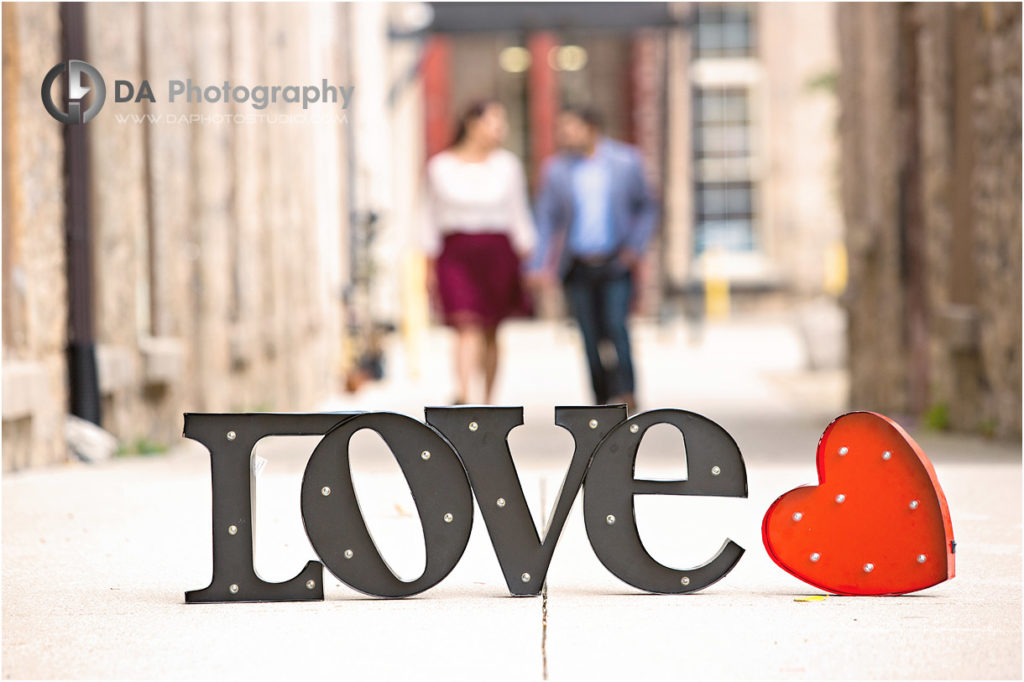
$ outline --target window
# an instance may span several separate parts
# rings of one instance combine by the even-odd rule
[[[745,87],[714,87],[694,89],[694,139],[696,217],[695,232],[695,256],[712,248],[729,251],[748,251],[755,248],[754,229],[756,200],[755,185],[751,177],[749,160],[753,153],[749,89]]]
[[[751,156],[751,125],[749,111],[749,92],[747,88],[697,88],[694,94],[695,155],[697,159],[734,158],[747,158]]]
[[[697,220],[695,236],[695,252],[698,256],[708,250],[747,251],[754,249],[754,183],[748,182],[698,182],[696,189],[696,202]]]
[[[721,4],[699,3],[696,10],[695,35],[694,45],[696,58],[723,58],[750,57],[754,55],[756,37],[754,29],[753,7],[742,3],[727,3]]]

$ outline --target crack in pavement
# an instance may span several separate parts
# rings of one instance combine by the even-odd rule
[[[542,680],[548,680],[547,648],[546,650],[548,618],[548,591],[546,577],[542,586],[541,633],[541,644]],[[541,515],[541,526],[547,532],[546,478],[541,478],[539,482],[539,491]]]

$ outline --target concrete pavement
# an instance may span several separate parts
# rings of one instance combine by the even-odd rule
[[[165,456],[123,459],[101,466],[70,465],[6,476],[3,483],[3,672],[5,678],[343,677],[347,678],[518,679],[633,678],[1012,678],[1021,676],[1021,446],[966,437],[915,433],[933,461],[949,502],[958,546],[956,579],[912,596],[883,598],[830,597],[814,602],[795,601],[803,595],[821,594],[775,567],[760,542],[760,518],[774,498],[797,485],[815,483],[814,446],[828,421],[842,412],[843,373],[807,371],[807,351],[791,319],[781,316],[711,324],[694,344],[686,327],[639,325],[635,328],[641,408],[676,407],[697,411],[721,423],[737,440],[748,466],[749,499],[637,497],[636,511],[644,542],[655,558],[673,566],[705,562],[727,535],[748,550],[732,574],[701,593],[678,597],[641,594],[605,571],[590,549],[577,501],[551,563],[546,598],[509,598],[479,513],[464,559],[439,586],[413,599],[382,600],[361,596],[326,573],[323,603],[184,605],[183,593],[209,584],[211,568],[208,454],[189,442]],[[571,326],[523,323],[503,330],[507,353],[498,402],[526,405],[526,424],[513,431],[509,442],[535,519],[558,491],[572,439],[553,424],[553,405],[587,403],[583,361]],[[316,439],[280,438],[256,446],[268,463],[257,482],[255,565],[267,580],[290,579],[313,554],[303,532],[297,499],[302,470]],[[413,577],[423,565],[422,543],[409,492],[377,437],[359,433],[353,464],[360,504],[382,552],[401,577]],[[422,408],[450,396],[448,335],[436,329],[427,340],[435,359],[410,380],[412,360],[397,341],[389,354],[388,379],[357,394],[332,400],[327,409],[390,409],[422,419]],[[638,459],[638,475],[680,477],[679,436],[666,429],[649,432]]]

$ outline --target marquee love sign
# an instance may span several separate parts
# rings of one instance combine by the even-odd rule
[[[699,414],[677,409],[655,410],[626,418],[626,407],[620,406],[555,407],[555,423],[573,435],[575,449],[543,538],[537,535],[506,441],[510,430],[524,422],[522,408],[465,406],[426,409],[426,424],[395,413],[251,414],[186,414],[184,435],[205,445],[210,451],[213,495],[213,580],[207,588],[186,593],[186,603],[323,600],[323,566],[352,588],[380,597],[404,597],[427,590],[445,578],[459,561],[468,543],[476,498],[510,592],[514,595],[539,595],[556,545],[573,502],[582,486],[585,527],[594,552],[608,570],[634,587],[655,593],[686,593],[703,589],[725,576],[737,563],[745,550],[729,539],[705,564],[682,570],[664,566],[652,558],[642,544],[633,511],[633,495],[654,494],[747,497],[746,470],[737,444],[721,426]],[[293,579],[273,584],[258,577],[253,566],[251,472],[250,460],[253,447],[262,437],[322,435],[306,466],[301,487],[301,513],[306,532],[322,562],[312,561]],[[393,574],[374,544],[357,504],[349,464],[349,444],[353,435],[364,428],[377,432],[394,455],[410,487],[422,527],[427,557],[422,575],[405,582]],[[670,424],[683,434],[686,444],[688,480],[654,481],[634,478],[635,459],[645,431],[657,424]],[[941,559],[943,574],[919,571],[913,590],[952,577],[952,538],[944,499],[933,476],[934,489],[913,493],[928,503],[928,513],[914,519],[925,524],[937,512],[946,519],[940,536],[947,553],[935,551],[936,533],[926,534],[934,568]],[[773,551],[768,539],[774,527],[765,516],[765,542],[777,563],[804,580],[808,579],[780,561],[787,537]],[[900,464],[913,468],[904,448],[899,450]],[[812,525],[827,533],[824,512]],[[819,566],[835,566],[832,556]]]

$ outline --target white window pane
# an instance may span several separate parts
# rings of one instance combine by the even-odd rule
[[[703,216],[721,216],[726,214],[727,208],[727,196],[725,191],[720,188],[705,188],[700,191],[700,211]]]
[[[721,96],[715,93],[705,90],[700,98],[699,115],[703,122],[717,122],[722,120],[725,112]]]
[[[697,28],[697,45],[698,51],[705,52],[717,51],[721,49],[722,45],[722,28],[720,24],[710,24],[700,23]]]
[[[713,220],[699,223],[697,229],[697,253],[712,249],[720,249],[728,251],[743,251],[750,250],[754,247],[752,223],[748,220]]]
[[[749,23],[751,19],[751,8],[748,4],[734,3],[728,3],[720,6],[721,12],[721,21],[726,22],[736,22]]]
[[[703,127],[701,133],[700,151],[704,157],[714,157],[721,156],[725,145],[725,131],[717,127]]]
[[[728,208],[728,212],[730,216],[743,215],[749,215],[751,212],[751,193],[749,188],[737,188],[727,192],[727,197],[726,201]]]
[[[723,103],[723,109],[722,114],[724,119],[731,122],[742,123],[748,121],[748,99],[745,93],[730,93],[730,95]]]
[[[722,26],[722,45],[724,49],[733,52],[744,52],[749,45],[748,32],[749,27],[745,24],[735,23],[729,23]]]

